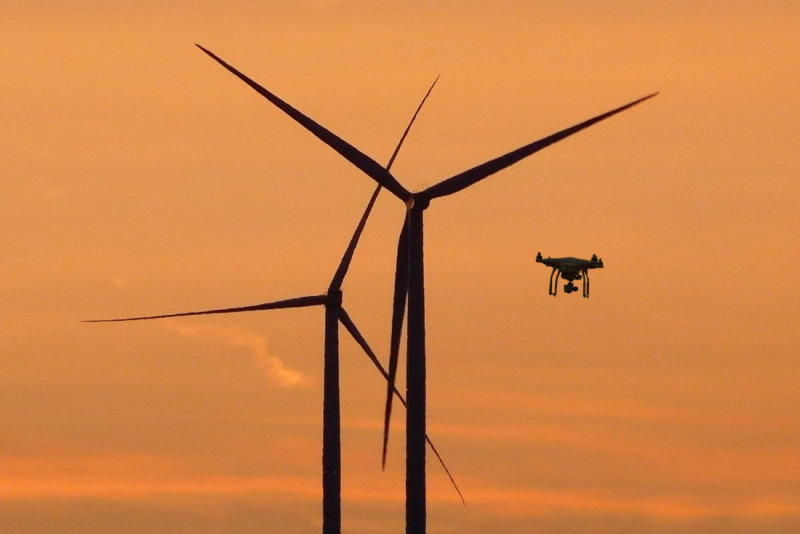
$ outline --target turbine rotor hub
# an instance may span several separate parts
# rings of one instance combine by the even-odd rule
[[[405,202],[408,210],[416,209],[421,211],[427,209],[430,204],[430,199],[426,197],[419,194],[412,194]]]
[[[342,302],[342,291],[339,289],[329,289],[325,296],[325,306],[340,306]]]

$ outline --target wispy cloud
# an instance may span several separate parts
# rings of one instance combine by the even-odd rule
[[[196,323],[181,321],[165,321],[161,323],[166,329],[184,336],[208,342],[221,343],[230,347],[243,348],[249,351],[256,366],[262,370],[273,385],[286,388],[307,386],[312,382],[307,376],[289,367],[279,358],[270,354],[268,350],[267,340],[262,335],[238,327],[207,323]]]
[[[5,471],[0,477],[0,500],[45,498],[120,497],[143,497],[159,495],[220,495],[259,492],[295,495],[315,499],[319,492],[316,480],[292,475],[280,474],[245,476],[206,472],[198,473],[198,464],[174,457],[131,454],[78,455],[67,453],[28,456],[1,456]]]
[[[771,495],[767,497],[746,495],[723,498],[711,496],[683,495],[638,495],[574,488],[498,487],[471,479],[469,497],[472,502],[508,514],[535,516],[551,514],[561,511],[568,511],[572,513],[636,514],[642,517],[684,519],[716,518],[720,517],[737,518],[797,516],[800,508],[790,494]]]

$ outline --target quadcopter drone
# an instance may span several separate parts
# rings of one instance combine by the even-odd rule
[[[543,259],[540,251],[536,258],[536,262],[544,264],[553,268],[550,278],[549,295],[556,296],[559,275],[569,282],[564,285],[564,292],[568,294],[577,291],[578,288],[573,284],[574,280],[583,280],[583,298],[589,298],[589,284],[588,269],[603,268],[603,261],[594,254],[590,260],[581,259],[572,257],[556,258],[549,258]]]

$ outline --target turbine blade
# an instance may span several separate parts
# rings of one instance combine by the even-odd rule
[[[306,129],[396,196],[405,201],[412,195],[382,166],[377,162],[346,141],[322,126],[272,93],[202,46],[197,44],[200,49],[292,118]]]
[[[451,473],[445,464],[441,456],[436,448],[426,433],[426,441],[431,449],[432,450],[442,466],[451,482],[451,483],[458,494],[461,500],[463,505],[466,506],[466,502],[464,497],[462,493],[456,483]],[[405,407],[405,402],[403,399],[403,404]]]
[[[407,126],[386,167],[388,172],[391,168],[397,155],[405,140],[416,118],[439,78],[438,74],[436,78],[423,98]]]
[[[389,380],[389,376],[387,372],[383,367],[377,357],[344,308],[340,306],[339,311],[339,320],[360,347],[387,381]],[[429,437],[426,434],[426,441],[435,455],[448,476],[453,486],[461,499],[465,506],[465,500],[452,475],[438,451]],[[403,396],[395,387],[392,391],[405,408],[406,402]]]
[[[278,309],[294,308],[321,305],[325,303],[325,295],[315,295],[288,299],[255,305],[249,306],[208,310],[148,316],[124,318],[106,319],[86,320],[81,322],[93,323],[135,321],[176,317],[232,313]]]
[[[430,200],[455,193],[464,189],[540,150],[616,114],[628,109],[657,95],[659,93],[653,93],[573,126],[524,146],[513,151],[463,172],[436,184],[423,191],[419,195]]]
[[[366,354],[386,380],[388,380],[389,376],[387,372],[378,359],[374,352],[363,337],[346,311],[343,307],[340,307],[338,316],[339,320],[348,331],[353,338]],[[401,394],[395,388],[394,391],[405,405],[405,403]]]
[[[391,337],[386,406],[385,411],[384,430],[382,456],[382,464],[385,469],[388,444],[388,440],[393,396],[392,393],[395,387],[396,378],[399,356],[399,349],[408,290],[408,232],[409,224],[407,216],[398,241],[398,249],[396,263]]]
[[[382,185],[378,185],[371,198],[354,233],[330,285],[329,291],[340,289],[347,272],[357,245],[364,227],[380,191]],[[390,169],[412,126],[423,105],[429,96],[439,77],[437,77],[423,98],[402,135],[386,167],[387,172]]]
[[[374,191],[351,239],[329,287],[329,291],[340,290],[344,279],[351,263],[354,252],[369,216],[382,187],[379,183]]]

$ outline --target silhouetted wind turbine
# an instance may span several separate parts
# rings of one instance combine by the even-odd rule
[[[342,305],[342,285],[364,227],[382,187],[379,183],[372,195],[333,277],[326,293],[282,300],[249,306],[126,318],[91,320],[83,322],[122,322],[202,315],[220,314],[316,306],[321,305],[325,307],[323,431],[323,534],[338,534],[341,529],[341,472],[339,378],[338,321],[343,325],[388,382],[388,374]],[[390,169],[419,112],[436,83],[436,79],[423,98],[402,135],[385,169]],[[438,459],[463,502],[463,497],[452,476],[431,440],[426,435],[425,439]],[[397,389],[393,387],[394,393],[405,407],[406,401]]]
[[[406,395],[407,399],[406,443],[406,534],[424,533],[426,526],[425,438],[426,434],[426,368],[424,298],[423,215],[431,200],[456,193],[561,140],[657,95],[653,93],[531,143],[444,180],[420,192],[412,193],[402,186],[388,170],[358,149],[290,105],[202,46],[196,45],[204,52],[259,93],[309,131],[405,203],[407,208],[406,219],[399,239],[395,279],[388,390],[385,418],[384,459],[398,357],[400,333],[407,299],[408,306]]]

